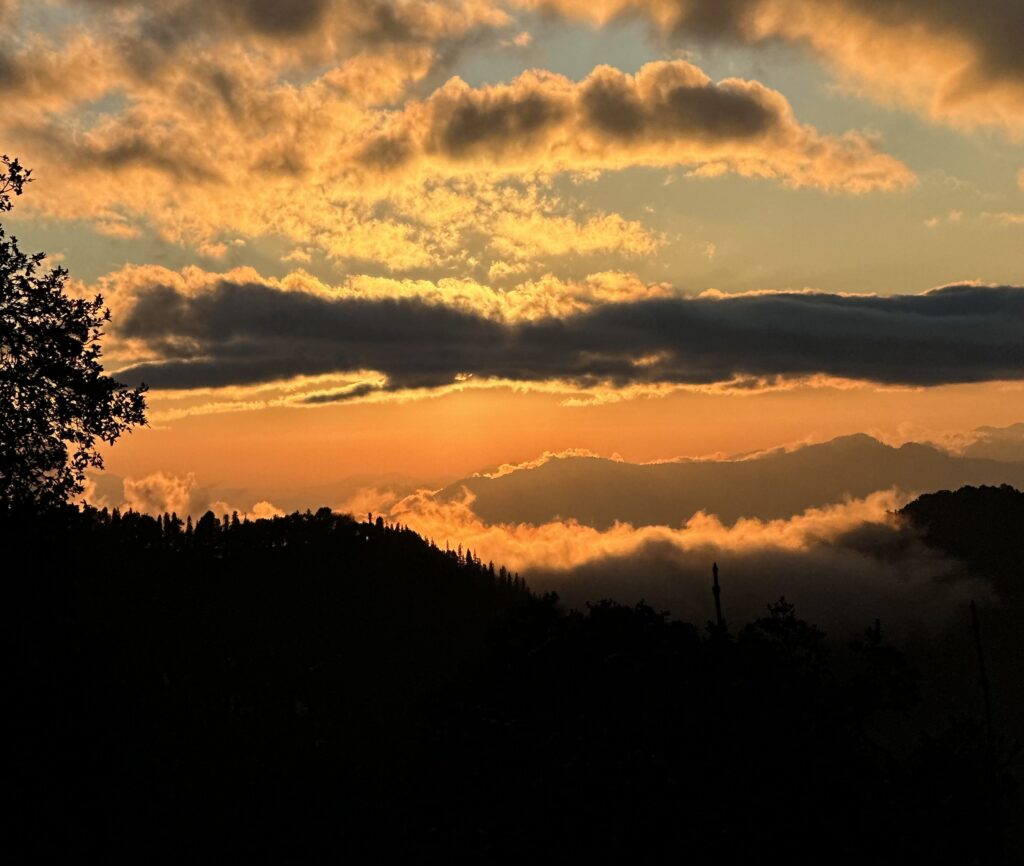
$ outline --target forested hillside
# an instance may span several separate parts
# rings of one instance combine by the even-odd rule
[[[650,608],[604,601],[577,612],[531,594],[520,579],[465,552],[441,550],[406,529],[321,511],[251,522],[205,516],[196,522],[70,509],[59,516],[3,526],[8,562],[4,629],[10,644],[9,718],[13,723],[16,846],[31,860],[71,856],[102,862],[377,862],[402,855],[406,862],[754,862],[779,856],[792,863],[834,863],[998,863],[1011,779],[966,694],[959,718],[923,726],[917,717],[921,680],[908,659],[870,622],[854,644],[835,642],[781,600],[753,623],[686,624]],[[28,551],[33,566],[13,566]]]

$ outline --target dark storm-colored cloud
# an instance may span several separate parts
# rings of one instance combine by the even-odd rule
[[[162,284],[138,288],[130,307],[119,314],[118,335],[138,342],[158,359],[119,372],[125,382],[145,381],[156,388],[188,388],[264,382],[304,374],[375,370],[388,377],[387,390],[443,386],[468,376],[528,382],[567,380],[580,386],[667,383],[702,385],[743,380],[754,382],[817,375],[913,386],[1024,378],[1024,288],[958,285],[910,296],[851,296],[808,293],[666,298],[604,305],[568,318],[509,323],[419,300],[339,298],[276,289],[265,284],[222,282],[193,295]]]

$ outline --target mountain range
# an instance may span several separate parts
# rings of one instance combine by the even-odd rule
[[[894,487],[910,493],[958,488],[965,485],[1024,485],[1024,461],[954,455],[930,444],[908,443],[896,448],[865,434],[854,434],[788,451],[778,450],[754,457],[714,460],[689,459],[672,462],[638,464],[591,456],[552,457],[544,463],[494,476],[480,475],[460,479],[436,494],[441,501],[456,500],[471,492],[474,512],[487,523],[542,524],[562,518],[605,530],[618,521],[639,525],[680,525],[699,511],[709,512],[730,523],[742,517],[778,519],[852,497],[857,498]]]

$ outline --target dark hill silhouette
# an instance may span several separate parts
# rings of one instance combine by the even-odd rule
[[[32,566],[5,571],[5,712],[14,767],[6,779],[16,795],[4,844],[18,862],[252,862],[522,863],[529,862],[859,863],[998,863],[1010,778],[988,751],[984,731],[968,708],[953,725],[927,714],[909,661],[872,626],[852,646],[831,640],[781,600],[753,623],[726,628],[677,622],[643,604],[628,608],[608,600],[571,612],[468,553],[443,551],[406,529],[320,511],[254,522],[205,515],[196,522],[70,509],[43,520],[0,524],[0,549]],[[728,564],[721,577],[728,610]],[[970,692],[952,696],[969,708]]]
[[[1003,755],[1016,755],[1018,766],[1024,743],[1024,690],[1021,686],[1024,661],[1024,631],[1020,628],[1024,615],[1024,493],[1006,485],[945,490],[923,495],[900,510],[901,517],[931,545],[964,563],[966,574],[986,579],[995,590],[996,602],[980,607],[980,634],[991,693],[991,703],[997,747]],[[971,631],[967,627],[971,617],[965,608],[958,619],[962,628],[950,630],[939,639],[911,649],[920,658],[925,659],[932,674],[934,694],[945,708],[933,712],[954,712],[965,694],[976,712],[982,707],[977,650]],[[1024,801],[1018,797],[1008,822],[1011,849],[1020,857],[1024,851]]]
[[[207,514],[198,520],[70,509],[43,519],[0,523],[0,542],[11,567],[21,554],[25,566],[5,569],[4,631],[12,652],[4,663],[16,676],[4,704],[18,736],[14,787],[23,811],[13,819],[31,841],[31,862],[52,862],[71,850],[87,861],[191,862],[206,844],[226,857],[260,856],[260,844],[284,844],[261,833],[260,820],[271,834],[280,821],[296,820],[319,791],[336,810],[340,789],[364,791],[366,803],[378,803],[416,743],[418,703],[485,651],[484,636],[501,615],[530,598],[522,579],[477,561],[469,551],[444,551],[406,529],[321,511],[253,522]],[[359,828],[364,804],[357,800],[329,829],[344,840]],[[234,821],[229,844],[216,836]]]
[[[1004,602],[1024,607],[1024,494],[1008,485],[999,486],[965,487],[954,492],[946,490],[924,495],[903,508],[900,514],[919,530],[930,545],[966,562],[974,569],[990,579]]]
[[[473,510],[487,523],[545,523],[562,517],[605,530],[618,520],[638,525],[680,525],[702,509],[730,523],[743,516],[767,519],[782,518],[841,500],[845,496],[860,497],[894,486],[909,492],[961,487],[966,484],[1024,484],[1024,463],[1009,463],[986,459],[956,457],[931,446],[909,443],[895,449],[861,433],[786,452],[773,452],[752,459],[633,464],[592,457],[554,458],[537,467],[519,470],[497,477],[470,477],[454,483],[437,494],[443,501],[459,498],[465,487],[475,495]]]

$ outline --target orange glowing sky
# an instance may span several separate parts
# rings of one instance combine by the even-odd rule
[[[361,486],[438,485],[485,468],[576,448],[632,460],[743,452],[864,431],[885,439],[949,441],[978,426],[1019,422],[1024,366],[1024,7],[1016,0],[992,0],[983,16],[969,0],[737,0],[378,0],[154,0],[0,0],[1,149],[33,168],[35,179],[11,216],[23,248],[43,249],[72,272],[76,292],[103,292],[114,314],[103,357],[122,380],[151,384],[150,423],[107,452],[107,472],[119,479],[180,478],[228,504],[339,505]]]

